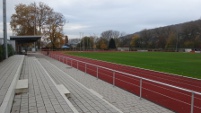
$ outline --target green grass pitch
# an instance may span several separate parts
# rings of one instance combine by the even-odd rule
[[[106,61],[116,63],[133,66],[147,69],[156,70],[156,71],[172,73],[195,78],[201,78],[201,54],[187,53],[183,53],[165,52],[66,52],[66,54],[74,55],[84,57]]]

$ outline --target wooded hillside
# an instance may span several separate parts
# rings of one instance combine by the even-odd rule
[[[197,21],[193,21],[179,24],[162,27],[151,29],[145,29],[139,32],[132,34],[124,36],[120,38],[122,42],[122,46],[128,46],[134,49],[160,49],[174,51],[178,51],[182,48],[191,48],[195,50],[197,50],[201,48],[201,20],[195,20]]]

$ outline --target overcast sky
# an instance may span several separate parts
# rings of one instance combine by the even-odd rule
[[[63,14],[69,23],[66,23],[64,27],[64,34],[69,36],[69,38],[80,38],[80,32],[83,32],[85,37],[86,36],[94,35],[99,36],[103,31],[110,30],[116,30],[128,34],[140,31],[144,29],[148,29],[152,28],[165,26],[194,20],[201,19],[201,0],[7,0],[7,23],[8,38],[12,33],[10,26],[10,19],[11,15],[15,13],[15,6],[19,4],[19,3],[28,4],[35,2],[37,3],[42,2],[53,8],[55,12],[59,12]],[[3,37],[3,6],[0,2],[0,33],[0,37]]]

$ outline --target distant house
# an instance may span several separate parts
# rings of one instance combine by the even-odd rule
[[[71,42],[73,43],[69,43],[69,44],[72,48],[76,48],[78,44],[79,43]]]
[[[128,47],[118,47],[117,50],[120,51],[129,51],[131,49]]]
[[[78,43],[67,43],[69,44],[65,44],[60,48],[65,49],[71,49],[69,48],[74,49],[76,48]]]
[[[70,49],[70,46],[66,44],[61,47],[63,49]]]

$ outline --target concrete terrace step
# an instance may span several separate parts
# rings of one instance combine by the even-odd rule
[[[78,111],[76,110],[65,96],[64,94],[61,94],[57,88],[55,83],[44,68],[40,63],[37,58],[33,57],[26,56],[25,59],[23,66],[22,73],[20,77],[20,79],[28,79],[28,85],[29,85],[27,93],[17,94],[14,99],[11,113],[58,113],[78,113]]]
[[[77,109],[79,112],[88,113],[100,112],[117,113],[124,113],[108,102],[99,95],[93,91],[89,89],[75,80],[67,74],[46,60],[40,58],[39,60],[41,64],[42,64],[49,74],[54,80],[57,84],[62,84],[71,92],[71,98],[69,99]]]
[[[84,113],[99,113],[97,112],[106,113],[104,112],[111,113],[116,113],[119,111],[111,111],[107,110],[103,104],[107,103],[108,109],[112,108],[111,107],[110,104],[111,104],[122,111],[124,113],[173,113],[172,111],[146,100],[147,99],[139,99],[139,97],[122,89],[117,87],[112,87],[114,86],[110,84],[99,79],[98,80],[94,77],[88,74],[78,70],[74,68],[68,68],[69,66],[65,64],[51,58],[43,55],[39,53],[32,53],[34,54],[29,54],[29,56],[36,56],[40,62],[44,67],[52,78],[56,83],[57,84],[62,84],[69,90],[71,94],[71,98],[69,98],[70,102],[74,105],[79,112]],[[23,69],[22,72],[21,79],[26,79],[27,77],[27,73],[26,69]],[[22,98],[26,97],[27,96],[23,96]],[[102,100],[100,99],[100,98],[104,99]],[[75,83],[73,82],[78,81]],[[102,101],[106,100],[105,102]],[[56,70],[53,69],[56,68]],[[21,102],[24,103],[24,101]],[[83,88],[78,88],[81,87]]]
[[[0,113],[10,113],[15,92],[15,87],[19,78],[22,66],[23,60],[24,60],[24,56],[22,55],[16,55],[12,56],[0,63],[0,95]]]
[[[145,99],[139,99],[139,97],[122,89],[117,87],[113,87],[113,85],[99,79],[97,81],[97,78],[84,72],[80,71],[75,68],[65,68],[69,66],[65,64],[53,59],[49,57],[43,56],[43,58],[47,59],[50,62],[69,75],[90,89],[92,89],[96,92],[106,100],[118,108],[125,113],[172,113],[174,112],[170,110],[160,106],[152,102],[148,101]],[[39,55],[38,56],[42,57],[42,55],[37,54]]]

